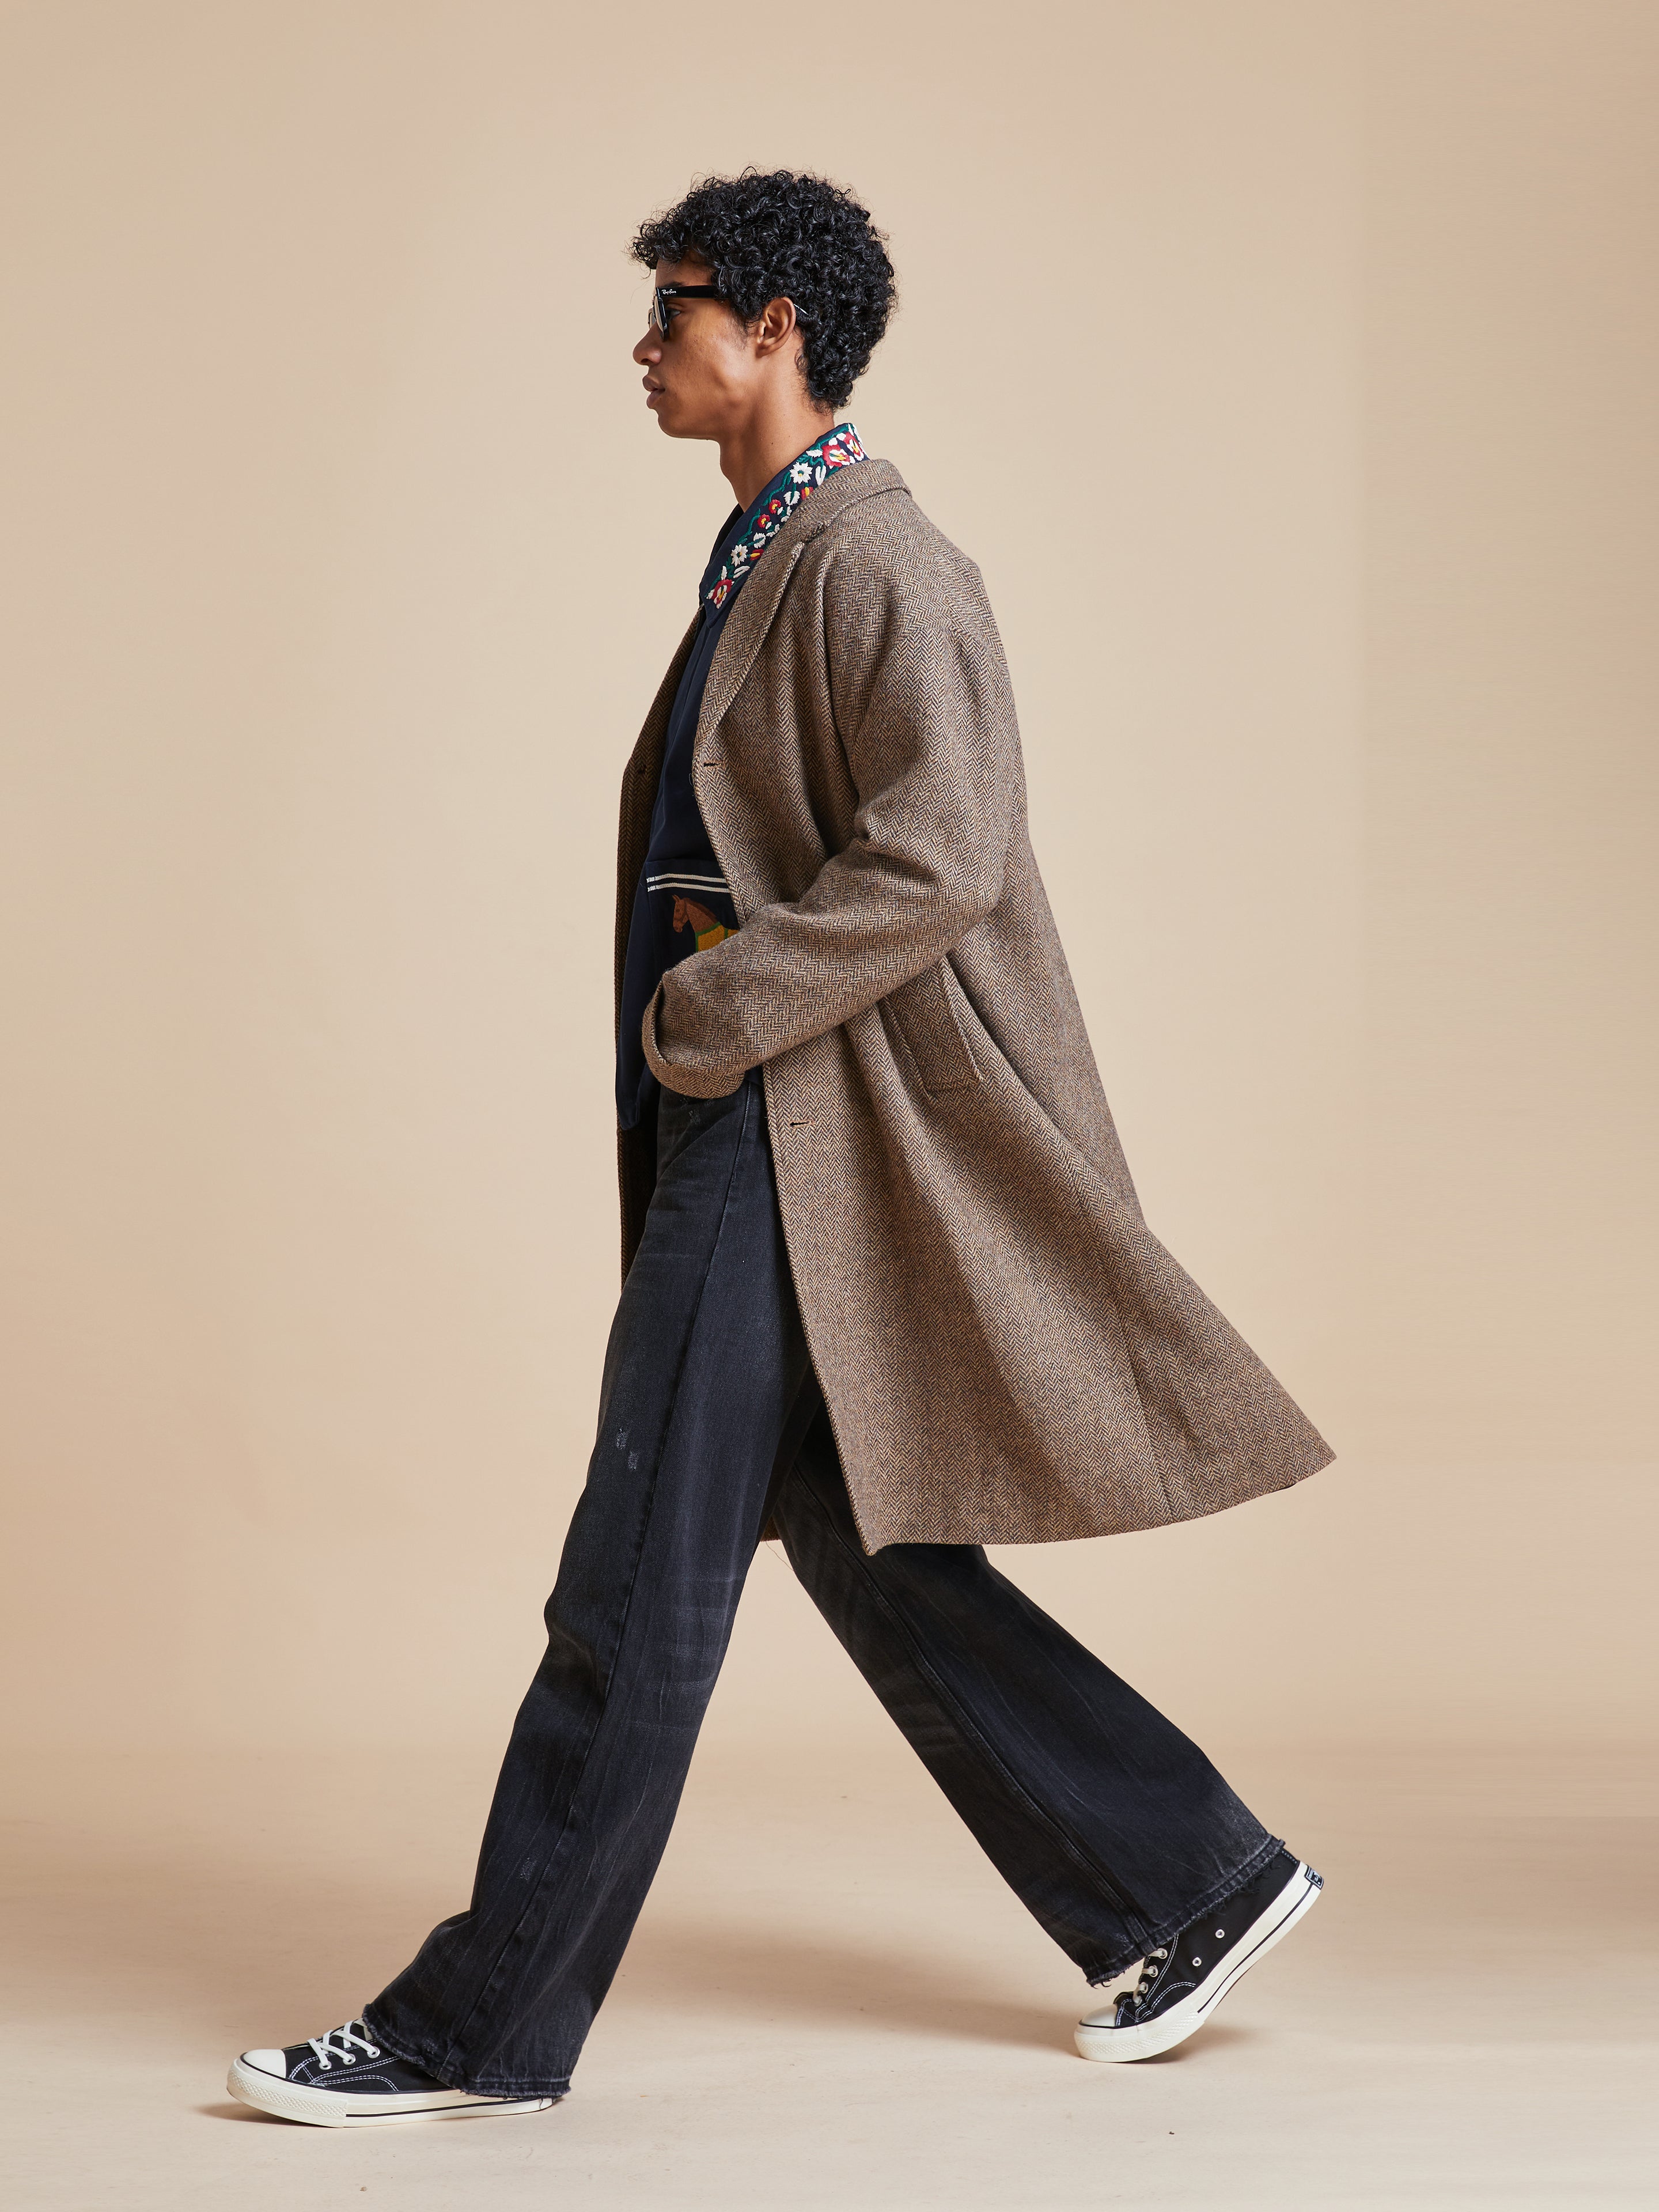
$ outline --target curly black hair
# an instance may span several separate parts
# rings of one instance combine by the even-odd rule
[[[832,408],[844,404],[884,331],[896,298],[895,273],[880,233],[852,191],[818,176],[781,170],[762,173],[750,166],[734,177],[699,179],[681,203],[641,223],[629,246],[631,257],[647,266],[691,259],[708,266],[723,297],[745,322],[754,319],[770,300],[784,295],[793,302],[804,345],[799,361],[811,398]]]

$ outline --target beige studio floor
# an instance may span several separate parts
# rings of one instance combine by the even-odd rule
[[[1231,1997],[1215,2027],[1166,2059],[1128,2069],[1088,2066],[1070,2051],[1079,1980],[1002,1887],[878,1711],[842,1716],[831,1740],[800,1741],[718,1697],[667,1861],[568,2100],[544,2117],[343,2134],[301,2130],[242,2112],[222,2094],[224,2065],[240,2045],[303,2037],[355,2009],[431,1922],[462,1902],[496,1747],[374,1757],[85,1757],[25,1769],[26,1816],[9,1823],[7,2203],[21,2211],[158,2207],[291,2212],[334,2206],[816,2208],[1192,2206],[1651,2205],[1659,2191],[1653,2139],[1652,1873],[1659,1831],[1650,1760],[1631,1755],[1224,1750],[1231,1776],[1328,1875],[1328,1893],[1303,1929]],[[737,1673],[758,1662],[753,1616],[739,1628]]]

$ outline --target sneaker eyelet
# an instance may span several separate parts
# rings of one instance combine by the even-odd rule
[[[1218,1941],[1224,1940],[1224,1929],[1218,1928],[1215,1933]]]
[[[1201,1968],[1203,1962],[1201,1958],[1195,1955],[1193,1962],[1194,1968]]]

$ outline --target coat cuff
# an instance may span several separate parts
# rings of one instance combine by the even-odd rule
[[[740,1087],[746,1068],[695,1068],[684,1063],[696,1055],[683,1045],[684,1059],[676,1059],[672,1012],[667,1004],[667,989],[673,970],[662,976],[641,1018],[641,1040],[645,1058],[653,1075],[664,1088],[688,1097],[708,1098],[727,1097]]]

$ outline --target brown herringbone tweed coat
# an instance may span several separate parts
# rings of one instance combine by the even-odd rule
[[[920,511],[892,464],[871,459],[830,477],[786,522],[742,591],[714,656],[695,743],[694,789],[741,927],[668,971],[644,1017],[645,1054],[662,1084],[693,1097],[725,1096],[760,1062],[786,1242],[805,1327],[864,1542],[1026,1542],[1136,1529],[1206,1514],[1295,1482],[1330,1462],[1330,1449],[1261,1363],[1147,1229],[1125,1163],[1030,842],[1016,710],[980,571]],[[688,632],[656,697],[623,778],[616,940],[617,981],[661,763],[665,726],[692,635]],[[625,1273],[654,1179],[654,1115],[619,1138]]]

